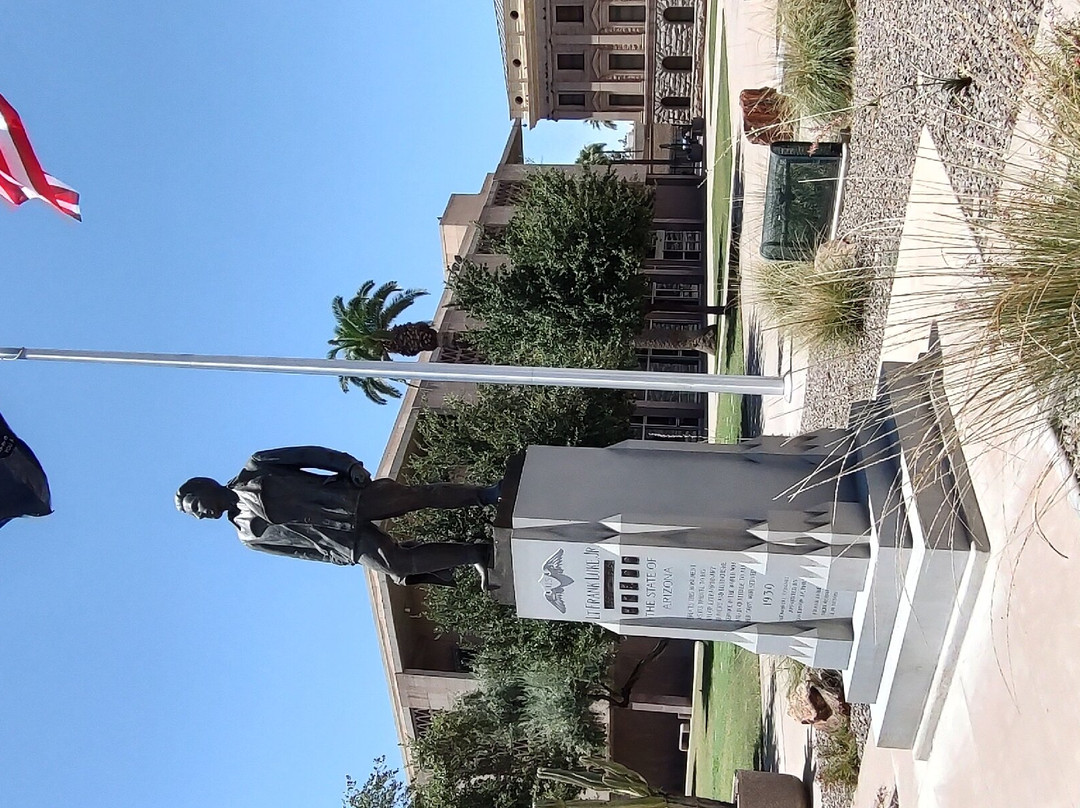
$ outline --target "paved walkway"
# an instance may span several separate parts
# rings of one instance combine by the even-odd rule
[[[735,168],[743,202],[739,262],[741,268],[740,306],[745,340],[753,355],[753,372],[773,376],[792,372],[794,391],[791,402],[772,396],[763,401],[764,414],[786,434],[794,434],[800,423],[805,379],[806,357],[794,355],[791,341],[766,325],[759,313],[752,272],[747,270],[760,260],[759,252],[769,151],[767,146],[750,144],[742,134],[742,119],[739,97],[741,90],[776,85],[778,67],[774,4],[767,2],[748,2],[744,0],[718,0],[717,6],[723,14],[723,35],[727,49],[728,97],[732,127],[731,138],[737,158]],[[708,143],[716,142],[713,128],[717,117],[712,106],[707,117]],[[719,81],[719,59],[715,59],[710,87]],[[716,257],[709,256],[710,273],[716,270]],[[709,411],[716,412],[715,399],[711,397]],[[717,94],[709,92],[710,103],[715,103]],[[712,199],[710,184],[707,199]]]

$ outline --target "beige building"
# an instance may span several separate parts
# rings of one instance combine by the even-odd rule
[[[676,138],[680,128],[703,114],[703,67],[706,33],[704,0],[585,0],[576,3],[559,0],[495,0],[495,10],[503,52],[510,115],[533,126],[541,119],[625,121],[642,124],[646,157],[655,155],[658,145]]]
[[[433,625],[423,617],[423,590],[394,586],[383,576],[368,572],[372,603],[398,732],[405,749],[406,768],[411,778],[418,774],[409,758],[407,742],[423,732],[433,712],[450,707],[455,698],[476,686],[468,671],[468,655],[452,637],[437,637]],[[650,326],[701,324],[704,317],[703,193],[695,176],[649,176],[642,166],[617,166],[620,174],[653,185],[656,252],[641,268],[651,283]],[[615,759],[639,769],[658,784],[681,790],[687,756],[679,750],[680,730],[689,711],[692,670],[692,645],[677,641],[656,661],[635,688],[634,700],[629,708],[610,708],[607,715],[610,750]],[[514,200],[528,171],[549,167],[524,163],[521,126],[514,124],[496,170],[487,175],[479,193],[452,195],[440,220],[443,261],[447,267],[459,257],[496,267],[507,258],[494,252],[495,238],[512,217]],[[706,431],[705,402],[700,394],[647,391],[639,394],[634,419],[637,437],[664,439],[702,439]],[[448,394],[468,397],[474,389],[472,384],[427,382],[408,388],[376,476],[397,477],[414,446],[414,430],[422,407],[439,407]],[[464,313],[449,306],[449,292],[444,292],[433,323],[444,336],[445,345],[422,359],[439,362],[474,362],[477,358],[451,336],[469,328]],[[703,354],[693,351],[642,350],[638,356],[642,368],[704,372]],[[625,678],[635,661],[650,650],[653,640],[631,639],[623,644],[615,667],[616,681]],[[582,171],[581,166],[556,166],[560,171]]]

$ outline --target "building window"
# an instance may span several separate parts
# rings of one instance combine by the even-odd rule
[[[584,6],[580,4],[576,5],[556,5],[555,10],[555,21],[567,23],[584,23]]]
[[[702,362],[700,352],[691,350],[650,348],[648,349],[638,349],[636,353],[638,364],[641,370],[664,372],[702,372]],[[682,321],[672,321],[650,320],[649,324],[651,328],[663,331],[668,330],[676,332],[689,327],[695,327],[693,323]]]
[[[470,673],[474,672],[476,652],[470,649],[460,647],[455,645],[452,652],[454,670],[457,672]]]
[[[433,711],[426,709],[410,709],[415,738],[419,739],[430,729],[432,720]]]
[[[668,230],[663,232],[663,237],[659,244],[662,258],[668,260],[700,260],[702,253],[702,231],[690,230]]]
[[[631,420],[634,438],[648,440],[691,441],[697,441],[705,438],[705,431],[700,417],[687,417],[656,415],[635,415]]]
[[[501,181],[497,183],[493,196],[492,201],[493,206],[505,206],[514,205],[520,197],[523,187],[522,181]]]
[[[609,106],[614,107],[619,107],[644,108],[644,96],[640,94],[630,94],[610,93],[608,97]]]
[[[559,105],[565,107],[585,107],[585,93],[560,93],[558,96]]]
[[[690,23],[694,21],[695,15],[695,11],[693,6],[668,6],[663,13],[664,20],[668,22],[679,23]]]
[[[652,303],[677,300],[692,303],[700,302],[700,283],[684,283],[657,281],[650,281],[649,299]]]
[[[639,369],[649,371],[695,373],[704,372],[701,352],[673,348],[669,349],[651,348],[636,351]],[[687,391],[672,391],[649,390],[633,392],[633,396],[637,401],[678,403],[690,405],[698,405],[703,403],[705,394]],[[644,419],[650,426],[689,426],[691,422],[688,418],[669,422],[666,416],[644,415]],[[695,325],[685,321],[672,321],[650,320],[648,325],[653,329],[668,329],[678,331]],[[646,439],[659,437],[657,431],[647,432],[643,429],[642,437]],[[640,416],[632,421],[636,427],[640,422]]]
[[[661,104],[664,108],[671,109],[682,109],[690,107],[691,101],[689,97],[683,96],[667,96],[661,99]]]
[[[644,23],[646,16],[645,4],[635,4],[633,5],[611,5],[608,9],[608,19],[610,23]]]
[[[438,350],[435,361],[443,363],[458,364],[482,364],[486,362],[485,357],[481,356],[474,346],[461,342],[456,335],[452,335],[450,344],[441,346]]]
[[[690,71],[693,66],[693,60],[691,56],[678,56],[673,55],[662,58],[662,67],[667,70],[674,71]]]
[[[475,251],[478,254],[484,254],[488,255],[501,254],[503,249],[502,244],[504,234],[505,226],[491,225],[484,225],[477,245]]]
[[[643,53],[620,52],[610,52],[608,55],[608,68],[612,71],[643,71],[645,67],[645,57]]]
[[[559,53],[556,57],[557,70],[568,70],[581,71],[585,69],[585,60],[584,53]]]

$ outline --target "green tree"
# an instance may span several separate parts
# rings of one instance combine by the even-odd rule
[[[566,749],[549,733],[537,733],[524,708],[539,703],[522,678],[510,677],[463,697],[450,709],[434,714],[429,729],[412,744],[412,752],[417,764],[429,775],[424,783],[416,787],[417,801],[426,808],[463,808],[469,806],[488,808],[527,808],[536,794],[555,797],[570,796],[574,789],[557,783],[543,784],[537,782],[537,771],[543,767],[570,765],[578,756],[573,750],[581,747],[596,749],[604,736],[594,718],[591,739],[586,738]]]
[[[376,290],[374,280],[365,282],[347,303],[339,295],[332,300],[332,309],[336,323],[328,358],[335,359],[342,355],[343,359],[358,361],[377,361],[389,359],[391,354],[415,356],[422,351],[434,350],[438,345],[438,334],[428,321],[418,321],[396,324],[395,320],[419,297],[428,294],[425,290],[403,290],[393,281],[382,284]],[[351,384],[359,387],[369,399],[378,404],[385,404],[387,396],[397,398],[402,394],[396,387],[382,379],[342,376],[339,380],[343,391],[347,392]]]
[[[400,781],[398,777],[399,771],[387,768],[385,755],[374,759],[372,771],[362,785],[351,777],[346,776],[346,789],[342,801],[343,808],[411,808],[413,804],[410,788]]]
[[[457,305],[485,324],[466,338],[483,352],[497,361],[519,361],[526,358],[544,364],[571,363],[573,354],[595,366],[623,367],[633,363],[632,338],[643,326],[645,282],[639,270],[653,243],[651,194],[644,186],[621,179],[612,172],[587,169],[579,174],[542,170],[529,178],[500,246],[510,258],[510,264],[496,270],[462,261],[453,266],[450,279]]]
[[[416,429],[418,451],[408,460],[407,477],[415,482],[464,481],[484,482],[503,475],[507,459],[531,444],[605,446],[627,437],[632,400],[625,392],[568,388],[482,386],[471,400],[450,400],[442,410],[422,411]],[[617,636],[593,624],[519,619],[513,610],[480,591],[464,572],[460,587],[431,587],[425,595],[425,615],[445,632],[455,634],[460,645],[474,651],[475,674],[486,683],[502,671],[522,671],[526,664],[537,660],[559,665],[551,669],[532,668],[533,681],[547,683],[533,691],[552,707],[553,724],[583,727],[580,705],[590,690],[603,690],[597,684],[605,680],[617,645]],[[448,540],[489,541],[493,538],[489,513],[477,508],[453,511],[430,510],[414,512],[394,521],[391,530],[414,541]]]
[[[645,281],[640,268],[653,247],[651,196],[645,186],[622,179],[610,170],[599,171],[588,168],[579,174],[542,170],[529,178],[498,248],[509,256],[511,264],[495,269],[459,260],[451,269],[450,278],[456,304],[485,325],[464,337],[490,361],[508,364],[624,368],[637,367],[635,348],[712,351],[715,346],[715,327],[645,328]],[[701,313],[726,314],[731,306],[701,308]]]
[[[587,301],[603,293],[597,291],[615,274],[625,279],[633,277],[652,244],[652,194],[644,185],[621,178],[611,170],[586,169],[579,173],[545,170],[531,173],[504,235],[504,248],[515,266],[542,268],[557,271],[540,288],[549,292],[570,293],[570,299]],[[567,288],[566,284],[571,280],[585,283],[582,289]]]

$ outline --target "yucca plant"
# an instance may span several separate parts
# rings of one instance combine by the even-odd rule
[[[393,281],[382,284],[376,290],[374,281],[368,280],[347,303],[339,295],[332,300],[332,310],[336,322],[334,336],[329,342],[332,347],[326,357],[330,359],[342,358],[355,361],[375,361],[388,360],[392,354],[404,356],[415,356],[424,351],[434,350],[440,344],[438,334],[428,321],[419,321],[396,324],[393,323],[417,298],[429,294],[426,290],[402,289]],[[348,392],[351,385],[359,387],[369,399],[378,404],[385,404],[388,397],[399,398],[401,392],[386,380],[342,375],[339,379],[343,392]]]
[[[581,758],[582,770],[573,771],[542,768],[537,773],[538,778],[573,786],[583,791],[610,792],[610,799],[534,799],[534,808],[590,808],[594,806],[607,805],[625,808],[664,808],[668,806],[685,806],[689,808],[735,808],[734,803],[702,797],[669,794],[653,787],[637,772],[608,759],[593,757]]]

